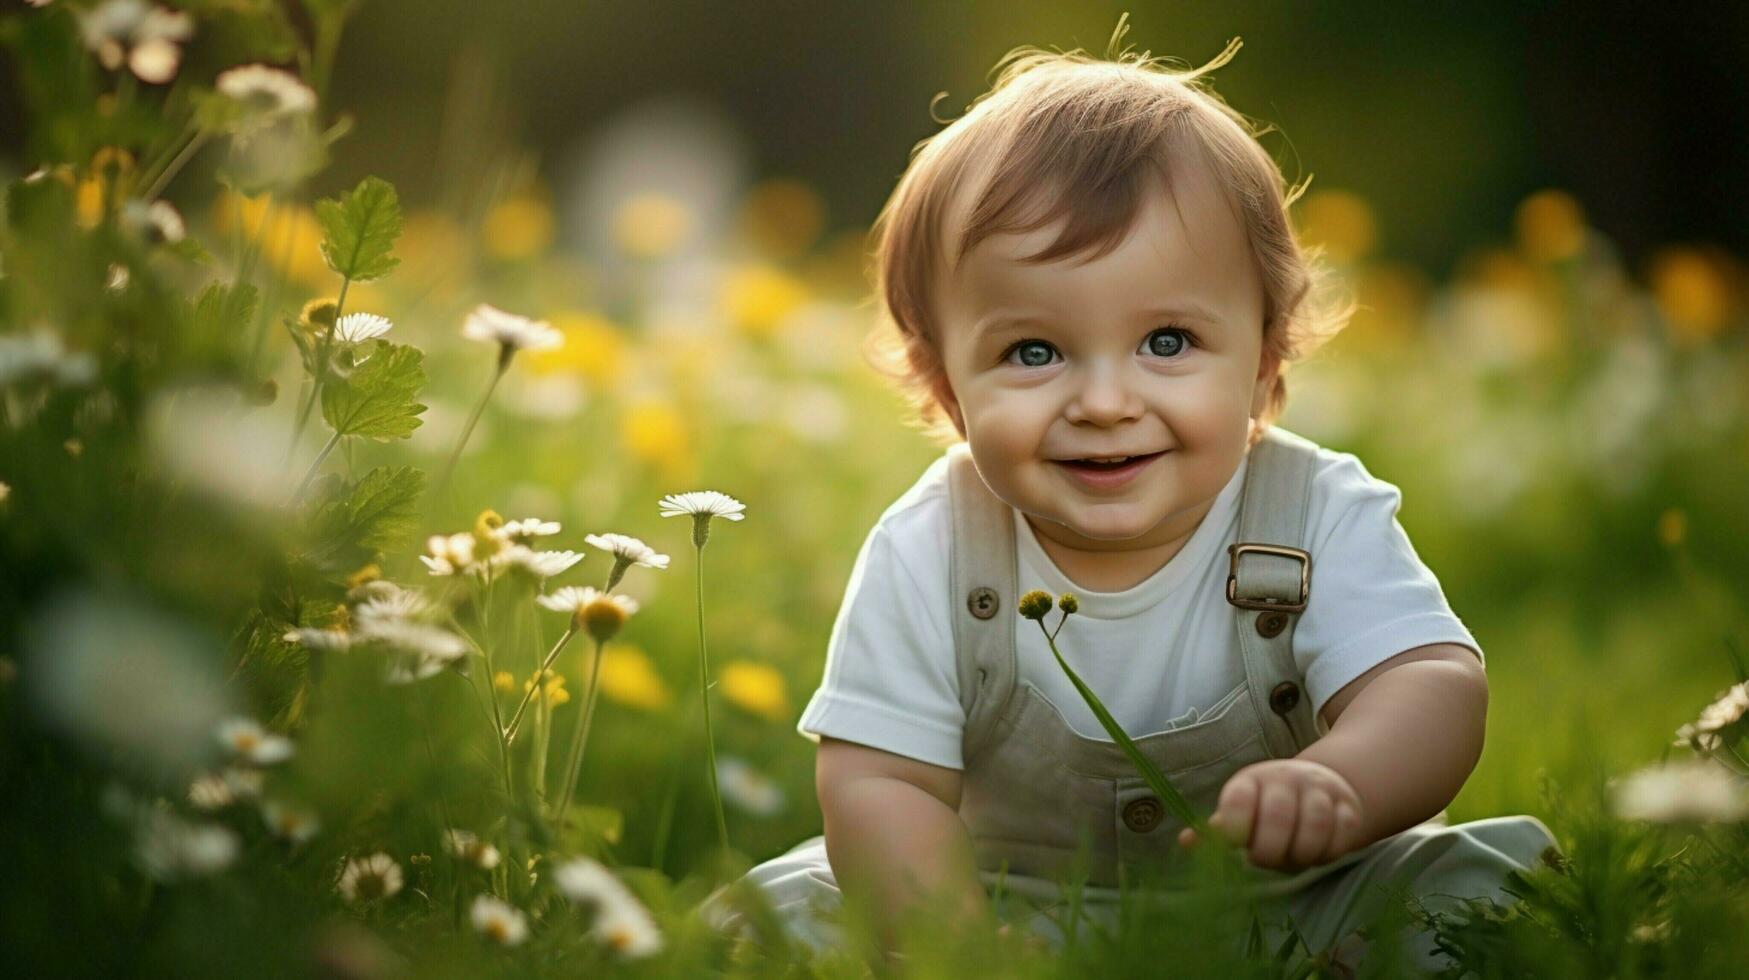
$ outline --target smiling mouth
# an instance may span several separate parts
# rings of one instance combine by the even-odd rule
[[[1096,457],[1060,460],[1052,460],[1060,465],[1095,472],[1120,470],[1133,465],[1151,460],[1164,454],[1164,451],[1146,454],[1122,456]]]

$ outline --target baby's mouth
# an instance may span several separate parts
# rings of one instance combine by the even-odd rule
[[[1056,463],[1073,468],[1096,472],[1119,470],[1149,461],[1165,453],[1161,452],[1127,456],[1100,457],[1060,460],[1052,460]]]

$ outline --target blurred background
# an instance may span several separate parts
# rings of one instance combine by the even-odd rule
[[[585,797],[624,816],[614,857],[679,876],[715,841],[693,719],[697,671],[688,529],[655,516],[661,494],[710,486],[747,502],[747,521],[714,532],[706,583],[731,839],[757,861],[819,831],[810,745],[792,729],[819,678],[834,613],[866,530],[940,450],[904,425],[902,405],[858,356],[874,315],[863,270],[866,232],[918,141],[961,112],[1001,56],[1021,43],[1103,53],[1121,12],[1131,14],[1126,44],[1200,66],[1238,35],[1245,47],[1212,81],[1229,104],[1275,129],[1261,138],[1291,180],[1314,178],[1293,217],[1363,304],[1351,327],[1290,375],[1286,427],[1359,458],[1405,492],[1401,522],[1486,651],[1494,691],[1489,745],[1452,818],[1547,811],[1540,775],[1575,784],[1664,755],[1675,730],[1739,675],[1749,563],[1749,181],[1749,7],[1732,4],[1465,4],[652,2],[596,5],[527,0],[506,9],[455,0],[374,1],[355,8],[323,85],[322,126],[351,122],[307,176],[246,197],[217,179],[234,162],[219,144],[193,154],[166,193],[212,262],[157,271],[192,292],[208,277],[248,279],[263,291],[236,372],[278,384],[279,401],[234,422],[183,407],[174,426],[143,429],[148,468],[226,508],[252,548],[272,549],[257,476],[280,465],[303,368],[277,321],[338,288],[311,204],[377,175],[396,185],[406,217],[392,277],[351,286],[346,307],[390,317],[396,341],[426,350],[425,422],[407,442],[348,441],[333,458],[348,473],[382,462],[438,470],[491,374],[491,354],[456,333],[479,301],[552,322],[566,345],[520,357],[480,418],[454,483],[382,571],[407,584],[426,580],[413,555],[425,534],[466,530],[482,508],[563,522],[562,548],[600,530],[635,534],[676,559],[667,573],[633,569],[623,590],[644,604],[601,663],[602,706],[581,783]],[[86,642],[68,622],[92,620],[99,639],[134,631],[143,606],[172,612],[163,635],[232,671],[228,645],[262,593],[204,512],[144,522],[71,470],[56,435],[54,467],[35,456],[0,459],[0,480],[12,486],[2,607],[21,658]],[[78,143],[33,110],[29,29],[14,27],[0,65],[0,177],[18,178]],[[314,718],[305,737],[316,748],[298,781],[338,836],[383,823],[347,822],[348,794],[382,773],[336,748],[348,720]],[[443,785],[455,800],[494,781],[463,699],[448,743],[474,749],[428,785],[418,753],[389,748],[394,726],[371,728],[408,801]],[[224,4],[189,3],[204,19],[185,49],[180,77],[210,85],[214,72],[275,46],[225,20]],[[245,703],[282,722],[302,667],[293,657],[251,679]],[[106,336],[77,301],[41,300],[32,315],[65,323],[70,350],[105,351]],[[60,682],[91,696],[37,706],[52,727],[134,693],[77,676]],[[543,612],[507,666],[520,679],[561,627]],[[243,7],[307,38],[305,7],[247,2]],[[657,845],[666,774],[681,772],[672,846]],[[79,590],[126,580],[134,598],[113,608]],[[563,581],[598,584],[605,564],[596,556]],[[585,660],[580,644],[559,665],[580,690]],[[307,462],[325,438],[312,430],[295,450]],[[169,409],[144,391],[139,408],[156,419]]]

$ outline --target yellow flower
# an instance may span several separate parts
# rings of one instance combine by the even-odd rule
[[[1358,195],[1348,191],[1330,190],[1309,194],[1301,208],[1302,238],[1310,245],[1322,245],[1330,260],[1339,264],[1349,264],[1366,257],[1373,249],[1377,241],[1376,223],[1370,206]]]
[[[1575,256],[1584,245],[1585,233],[1584,215],[1576,200],[1565,192],[1551,189],[1538,192],[1525,199],[1519,206],[1516,216],[1517,237],[1522,250],[1534,261],[1555,262]]]
[[[565,687],[566,676],[550,669],[540,672],[546,676],[542,691],[550,708],[567,703],[571,697]],[[530,692],[535,688],[536,676],[531,676],[529,680],[524,682],[524,692]]]
[[[254,241],[265,261],[287,278],[311,287],[334,287],[337,277],[327,266],[320,253],[323,231],[310,206],[271,201],[270,195],[245,196],[226,190],[215,204],[214,225],[219,232],[229,235],[239,230]],[[348,308],[354,307],[356,291],[348,290]]]
[[[780,178],[763,181],[750,191],[742,205],[740,220],[743,230],[759,252],[783,258],[800,256],[817,240],[825,224],[825,205],[818,193],[800,180]]]
[[[777,722],[785,721],[788,717],[789,707],[784,678],[776,669],[768,665],[746,661],[734,661],[724,665],[719,675],[720,688],[724,697],[732,703],[749,712]]]
[[[621,436],[624,449],[634,458],[645,463],[674,467],[691,456],[690,435],[684,418],[678,409],[666,401],[647,401],[634,404],[627,409],[621,419]]]
[[[616,212],[613,223],[614,238],[625,252],[633,257],[651,259],[664,257],[675,251],[692,232],[692,215],[680,201],[670,196],[647,192],[630,198]]]
[[[101,178],[93,176],[81,180],[75,190],[75,208],[76,220],[80,227],[89,229],[95,227],[101,222],[103,211],[104,188]]]
[[[725,316],[735,328],[752,337],[765,337],[771,335],[788,315],[808,299],[808,288],[797,278],[784,270],[768,265],[746,265],[731,271],[724,281],[721,299]]]
[[[545,251],[553,242],[555,225],[551,209],[544,200],[533,195],[521,194],[510,198],[494,206],[487,214],[482,227],[482,236],[487,253],[497,258],[512,261],[531,258]]]
[[[649,656],[639,647],[614,645],[605,647],[598,678],[602,695],[623,704],[648,710],[659,710],[669,705],[672,699],[671,691],[657,672]]]
[[[563,345],[557,348],[527,352],[526,363],[529,369],[538,374],[574,372],[582,375],[595,386],[609,387],[619,380],[626,358],[626,338],[621,329],[611,321],[592,313],[570,311],[557,314],[549,318],[549,323],[563,335]]]
[[[1661,251],[1653,260],[1650,278],[1655,300],[1666,318],[1675,340],[1686,347],[1701,343],[1717,335],[1732,315],[1730,288],[1714,256],[1691,248],[1669,247]]]
[[[498,671],[493,678],[493,686],[497,691],[507,694],[513,692],[515,687],[514,677],[509,671]]]

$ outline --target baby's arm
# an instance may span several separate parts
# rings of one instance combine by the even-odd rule
[[[1240,769],[1223,788],[1212,825],[1249,850],[1251,859],[1260,866],[1292,870],[1324,863],[1433,816],[1453,799],[1479,759],[1483,741],[1488,690],[1484,672],[1473,651],[1455,644],[1436,644],[1408,650],[1374,667],[1332,696],[1322,712],[1330,732],[1292,759],[1272,760]],[[1186,830],[1183,842],[1194,842],[1194,834]]]
[[[894,950],[899,920],[918,898],[928,895],[943,899],[971,920],[991,921],[992,913],[976,869],[969,832],[958,814],[962,773],[848,741],[821,736],[817,757],[816,782],[829,861],[841,890],[849,897],[873,902],[883,946]]]

